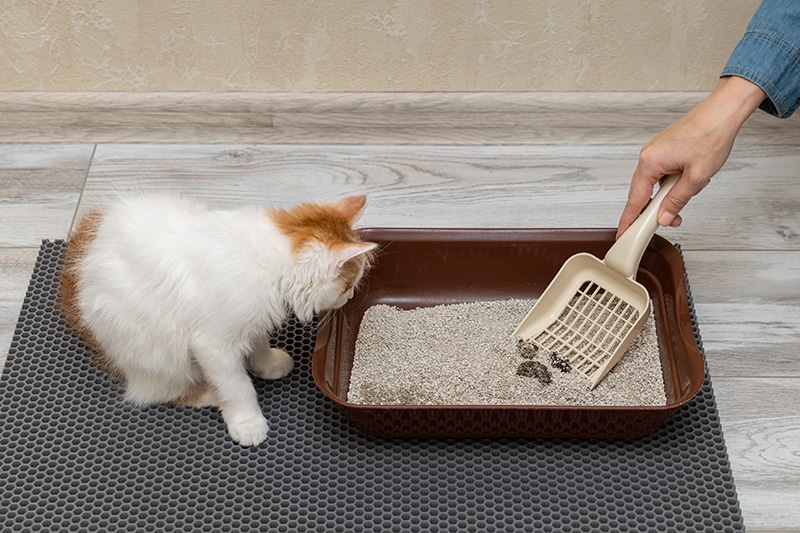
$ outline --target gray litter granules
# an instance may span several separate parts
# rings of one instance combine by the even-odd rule
[[[517,340],[511,334],[533,305],[534,300],[510,300],[456,304],[404,310],[385,305],[373,306],[366,311],[357,337],[348,398],[349,403],[376,405],[566,405],[589,406],[659,406],[667,404],[654,321],[652,315],[621,360],[593,391],[587,379],[574,372],[564,373],[553,367],[547,353],[538,353],[533,359],[547,366],[551,375],[550,383],[516,373],[521,363],[528,360],[521,355]]]

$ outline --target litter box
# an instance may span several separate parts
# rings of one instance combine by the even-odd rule
[[[361,230],[364,239],[381,245],[373,265],[353,298],[344,307],[321,314],[312,367],[317,386],[355,427],[368,434],[385,437],[544,437],[615,438],[641,437],[656,430],[699,391],[704,379],[704,361],[695,339],[690,313],[684,264],[680,252],[664,238],[655,235],[641,259],[637,279],[651,295],[667,403],[661,406],[438,405],[368,405],[348,403],[347,397],[357,335],[365,311],[373,305],[384,304],[406,309],[446,304],[516,298],[538,298],[567,259],[580,251],[603,257],[614,241],[614,229],[467,229],[375,228]]]

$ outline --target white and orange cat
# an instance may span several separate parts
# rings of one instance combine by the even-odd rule
[[[305,203],[289,209],[246,207],[233,210],[214,210],[197,201],[171,195],[144,195],[120,199],[103,212],[92,212],[81,219],[69,238],[61,284],[60,301],[66,320],[96,352],[99,365],[125,382],[125,398],[138,405],[169,403],[192,406],[218,406],[233,440],[246,447],[260,444],[269,433],[249,373],[264,379],[278,379],[289,374],[294,365],[287,352],[269,347],[269,335],[292,313],[305,322],[320,311],[339,307],[348,301],[369,264],[375,244],[362,241],[352,226],[365,207],[366,198],[354,195],[329,204]]]

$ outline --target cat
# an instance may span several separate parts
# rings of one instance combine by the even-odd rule
[[[121,197],[104,211],[94,211],[81,218],[69,236],[58,298],[65,320],[95,352],[95,360],[101,367],[125,383],[125,399],[139,406],[167,403],[178,405],[219,407],[232,440],[243,446],[256,446],[266,439],[269,426],[260,408],[249,373],[264,379],[279,379],[289,374],[294,366],[290,354],[270,347],[269,336],[292,312],[302,321],[311,321],[316,313],[346,304],[373,259],[376,244],[362,241],[353,226],[367,204],[365,196],[352,196],[330,203],[303,203],[288,209],[247,207],[230,210],[209,209],[204,203],[179,196],[155,194]]]

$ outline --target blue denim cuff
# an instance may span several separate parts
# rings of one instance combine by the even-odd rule
[[[734,75],[747,79],[760,87],[767,93],[768,99],[764,101],[760,108],[780,118],[788,118],[800,105],[800,51],[790,44],[771,35],[755,31],[748,31],[736,47],[720,76]]]

